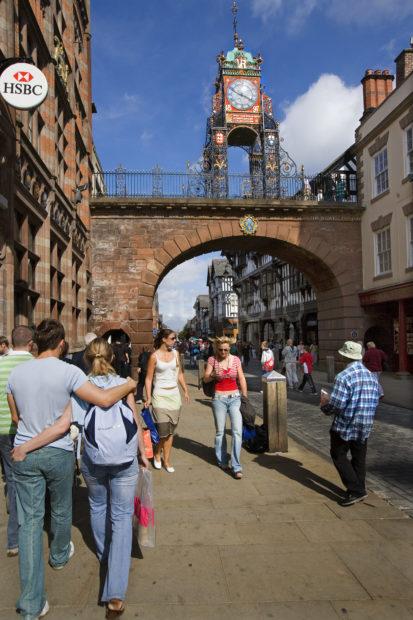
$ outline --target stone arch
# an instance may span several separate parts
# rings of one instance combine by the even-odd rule
[[[317,292],[318,308],[320,357],[336,352],[344,339],[350,339],[353,329],[363,333],[364,321],[357,295],[361,289],[361,253],[360,214],[356,208],[339,208],[326,210],[320,215],[318,206],[298,205],[296,209],[267,205],[257,215],[257,230],[254,236],[245,236],[240,227],[240,215],[244,215],[248,205],[242,203],[235,209],[224,201],[220,204],[179,203],[179,209],[165,199],[156,213],[140,213],[131,208],[110,215],[103,209],[92,217],[92,264],[94,287],[94,327],[100,331],[114,328],[114,323],[129,333],[136,356],[142,346],[152,344],[152,308],[155,292],[165,275],[182,262],[208,252],[225,249],[248,250],[276,256],[292,264],[305,274]]]

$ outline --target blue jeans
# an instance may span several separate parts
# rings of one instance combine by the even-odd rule
[[[38,616],[44,606],[46,598],[44,583],[43,531],[45,508],[45,495],[47,487],[50,497],[51,518],[50,531],[50,550],[49,563],[53,566],[62,566],[67,563],[70,549],[72,514],[72,489],[74,470],[74,452],[52,447],[45,447],[28,454],[25,460],[13,463],[13,470],[16,488],[17,509],[19,528],[18,537],[21,592],[17,607],[27,619]]]
[[[98,557],[101,562],[108,564],[101,601],[106,602],[112,599],[125,599],[128,582],[131,558],[132,540],[132,520],[135,490],[139,472],[137,458],[130,464],[115,466],[94,465],[84,452],[82,461],[81,470],[88,488],[91,522]]]
[[[241,472],[240,456],[242,441],[242,417],[240,411],[241,400],[240,395],[221,396],[216,392],[212,402],[216,430],[215,445],[215,452],[217,460],[219,466],[224,467],[227,465],[227,446],[225,430],[227,413],[229,415],[231,423],[232,439],[231,465],[234,472]]]
[[[0,435],[0,454],[3,464],[6,481],[6,488],[8,508],[9,515],[7,529],[7,549],[13,549],[18,547],[18,530],[17,511],[15,485],[12,469],[11,451],[13,447],[15,435]]]

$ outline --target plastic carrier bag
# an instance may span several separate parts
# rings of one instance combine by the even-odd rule
[[[133,522],[133,527],[139,546],[152,548],[155,547],[155,519],[152,474],[148,469],[141,468],[139,474],[137,485],[135,491]]]

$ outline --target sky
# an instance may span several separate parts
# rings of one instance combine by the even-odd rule
[[[91,10],[93,99],[97,109],[93,119],[95,144],[104,170],[111,171],[121,164],[129,170],[151,170],[156,164],[168,171],[183,171],[188,163],[196,162],[201,155],[205,136],[205,126],[217,71],[216,54],[233,48],[231,0],[122,0],[115,5],[112,0],[93,0]],[[303,163],[308,174],[317,173],[354,142],[354,132],[362,112],[362,95],[360,81],[366,69],[394,69],[394,59],[401,50],[409,45],[413,12],[413,2],[408,0],[244,0],[239,0],[238,29],[247,50],[263,56],[262,81],[273,100],[275,116],[279,120],[283,146],[299,166]],[[193,314],[192,307],[197,294],[205,293],[207,256],[205,255],[177,267],[160,285],[159,292],[161,311],[169,325],[177,329]],[[246,171],[246,163],[240,149],[231,149],[230,172]],[[176,297],[179,287],[180,301]]]

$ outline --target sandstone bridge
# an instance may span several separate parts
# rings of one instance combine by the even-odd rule
[[[211,198],[199,196],[133,196],[109,195],[101,190],[91,201],[91,249],[93,292],[93,307],[92,324],[98,335],[114,329],[123,329],[131,339],[134,358],[143,346],[152,343],[152,310],[154,294],[165,275],[182,262],[208,252],[224,250],[253,251],[278,257],[302,271],[314,287],[317,296],[320,358],[336,352],[342,342],[364,332],[365,322],[358,297],[362,284],[361,237],[360,225],[363,209],[354,202],[340,202],[315,199],[315,195],[295,192],[293,196],[280,198]],[[252,214],[258,225],[254,235],[246,235],[240,228],[240,218]]]

